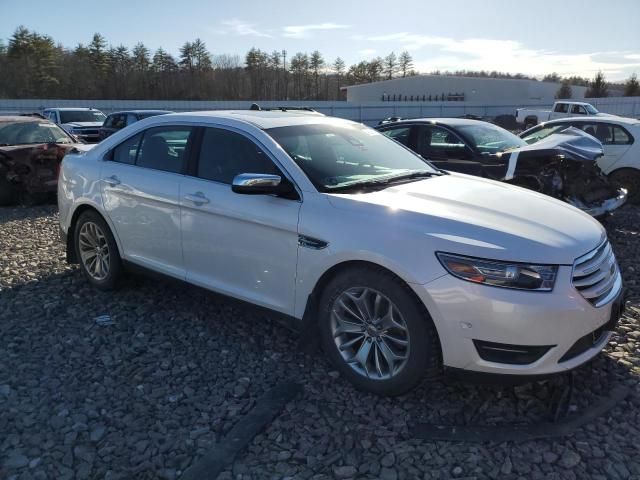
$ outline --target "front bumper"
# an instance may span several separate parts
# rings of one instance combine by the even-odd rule
[[[611,213],[615,210],[619,208],[626,203],[627,199],[628,193],[626,189],[622,188],[618,190],[618,195],[602,202],[600,205],[592,207],[578,207],[586,213],[596,218],[604,216]]]
[[[572,266],[560,266],[554,290],[550,292],[529,292],[474,284],[446,275],[424,285],[411,285],[430,312],[440,337],[443,361],[445,368],[500,375],[541,376],[568,371],[588,361],[598,354],[608,342],[624,304],[624,292],[620,282],[614,300],[598,308],[590,304],[571,284]],[[521,355],[518,363],[503,363],[510,360],[508,356],[491,356],[477,347],[482,344],[500,348],[500,344],[509,348],[523,346],[536,353],[530,363]]]

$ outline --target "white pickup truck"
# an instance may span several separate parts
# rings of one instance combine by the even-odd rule
[[[523,125],[525,130],[534,126],[542,122],[559,118],[579,116],[608,116],[608,114],[600,113],[595,107],[588,103],[573,101],[556,101],[551,110],[542,110],[527,108],[520,108],[516,110],[516,119],[519,125]]]

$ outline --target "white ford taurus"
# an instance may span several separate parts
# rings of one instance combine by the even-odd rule
[[[66,241],[69,260],[79,263],[86,279],[98,288],[113,288],[129,263],[279,312],[298,322],[305,332],[317,332],[327,356],[344,375],[362,389],[384,394],[400,394],[443,368],[479,374],[501,374],[527,378],[565,371],[590,360],[605,346],[621,312],[623,291],[621,275],[602,226],[591,217],[560,201],[517,187],[460,174],[441,172],[400,144],[363,125],[310,113],[275,111],[229,111],[163,115],[144,120],[122,130],[89,151],[65,156],[58,186],[61,232]]]

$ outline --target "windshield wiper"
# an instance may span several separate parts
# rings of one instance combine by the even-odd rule
[[[335,192],[355,191],[364,190],[375,190],[387,188],[393,184],[402,183],[412,180],[423,178],[429,178],[435,176],[440,176],[445,174],[445,172],[437,171],[416,171],[414,172],[381,178],[376,180],[372,180],[355,182],[335,187],[327,187],[327,191],[332,193]]]

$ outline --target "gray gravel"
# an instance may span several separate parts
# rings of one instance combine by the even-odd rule
[[[576,416],[617,386],[626,385],[633,392],[607,414],[565,438],[541,441],[475,444],[420,441],[411,436],[412,427],[419,422],[453,425],[535,424],[547,418],[552,389],[550,383],[537,383],[513,388],[483,387],[447,381],[421,386],[410,394],[394,399],[380,398],[358,392],[327,365],[322,356],[298,353],[297,337],[266,315],[232,303],[207,292],[175,283],[132,276],[115,295],[91,290],[75,268],[68,266],[58,240],[55,207],[0,209],[0,479],[174,479],[224,436],[255,404],[257,398],[284,379],[292,379],[304,384],[304,392],[264,431],[254,439],[220,479],[327,479],[370,478],[393,479],[640,479],[640,285],[636,280],[640,262],[640,209],[627,207],[606,223],[631,293],[627,313],[606,353],[575,373],[575,392],[569,409]],[[109,321],[95,319],[108,314]]]

